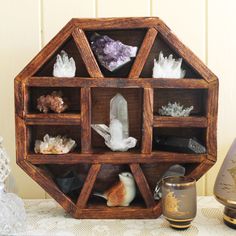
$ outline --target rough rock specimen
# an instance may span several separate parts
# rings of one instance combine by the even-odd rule
[[[101,65],[111,72],[119,68],[124,65],[131,60],[132,57],[135,57],[138,49],[137,47],[131,46],[126,45],[121,42],[117,40],[112,39],[106,35],[100,35],[96,33],[94,34],[93,34],[90,40],[91,40],[91,46]]]
[[[36,140],[34,149],[35,153],[48,154],[63,154],[68,153],[76,147],[76,142],[73,140],[64,136],[62,137],[59,135],[55,137],[51,137],[47,134],[46,134],[43,139],[43,141],[40,140]]]
[[[161,116],[165,116],[180,117],[185,117],[190,115],[190,113],[194,108],[193,106],[189,107],[183,108],[183,104],[182,106],[178,103],[177,102],[173,103],[169,102],[167,106],[161,106],[163,107],[158,110],[160,111],[158,111]]]
[[[65,111],[68,107],[67,103],[66,105],[66,100],[67,99],[63,98],[63,95],[61,91],[57,92],[58,91],[53,91],[51,95],[46,95],[40,96],[37,100],[37,108],[40,112],[47,113],[51,110],[57,113],[61,113]]]
[[[56,63],[54,64],[53,71],[53,76],[56,77],[69,77],[67,78],[73,77],[75,76],[76,68],[75,62],[73,58],[69,58],[67,53],[63,50],[62,50],[60,54],[57,55]]]
[[[181,67],[182,62],[182,58],[177,59],[177,60],[174,59],[172,54],[169,55],[169,57],[164,57],[163,53],[161,52],[160,52],[158,61],[155,59],[154,59],[153,76],[151,77],[156,78],[170,78],[175,79],[184,78],[186,72]]]

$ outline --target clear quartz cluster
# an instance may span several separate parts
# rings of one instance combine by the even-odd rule
[[[39,140],[36,140],[35,145],[35,149],[34,147],[35,153],[48,154],[63,154],[68,153],[76,147],[76,142],[73,140],[64,136],[62,137],[59,135],[55,137],[51,137],[47,134],[46,134],[43,139],[43,141]]]
[[[127,151],[127,150],[136,146],[137,141],[134,137],[129,137],[128,111],[128,107],[127,102],[124,97],[120,94],[118,93],[116,96],[111,99],[110,104],[110,123],[109,127],[104,124],[93,124],[91,125],[94,130],[104,138],[106,146],[107,146],[113,151]]]
[[[189,116],[191,111],[192,111],[194,107],[193,106],[186,108],[185,108],[178,103],[177,102],[173,103],[171,103],[169,102],[167,106],[161,106],[163,107],[159,109],[159,113],[161,116],[165,116],[180,117],[184,117]]]
[[[160,52],[158,61],[155,59],[154,59],[153,76],[151,77],[156,78],[170,78],[175,79],[184,78],[186,72],[181,67],[182,62],[182,58],[177,59],[177,60],[174,59],[172,54],[169,55],[169,57],[164,57],[163,53],[161,52]]]
[[[61,53],[57,55],[56,62],[54,65],[53,72],[53,76],[56,77],[69,77],[67,78],[73,77],[75,76],[76,68],[75,62],[73,58],[69,58],[68,54],[63,50],[60,52]]]
[[[121,42],[117,40],[112,39],[106,35],[100,35],[96,33],[91,37],[91,46],[101,65],[111,72],[119,68],[131,60],[132,57],[135,57],[138,49],[137,47],[126,45]]]
[[[25,226],[26,216],[24,205],[23,201],[16,195],[12,193],[6,193],[4,189],[5,188],[4,183],[5,179],[6,180],[10,173],[9,159],[5,150],[2,145],[2,141],[3,141],[2,137],[0,137],[0,235],[10,235],[14,234],[23,230]]]

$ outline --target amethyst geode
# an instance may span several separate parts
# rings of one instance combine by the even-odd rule
[[[124,65],[131,60],[132,57],[135,57],[137,52],[138,48],[134,46],[128,46],[117,40],[112,39],[106,35],[100,35],[96,33],[94,34],[93,34],[90,40],[91,40],[91,45],[92,49],[101,65],[111,72],[119,68]]]

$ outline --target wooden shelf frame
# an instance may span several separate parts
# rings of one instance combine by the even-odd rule
[[[141,168],[141,164],[173,163],[192,164],[194,168],[189,172],[189,176],[199,179],[216,161],[216,131],[218,88],[218,82],[217,78],[189,49],[185,47],[163,22],[158,18],[153,17],[149,18],[142,18],[72,19],[49,43],[29,64],[15,79],[16,128],[17,152],[17,164],[38,183],[68,212],[76,218],[157,218],[161,213],[161,203],[155,201],[147,180]],[[91,120],[91,89],[96,87],[113,88],[143,88],[143,110],[142,133],[142,144],[140,152],[133,151],[124,153],[118,152],[97,151],[92,149]],[[104,78],[85,34],[87,30],[101,29],[108,30],[119,29],[146,28],[147,31],[142,44],[131,68],[128,78]],[[129,165],[146,206],[137,206],[110,208],[105,206],[91,205],[88,200],[100,170],[103,164],[118,165],[122,164]],[[42,155],[29,153],[27,138],[28,134],[27,127],[33,125],[78,125],[81,129],[81,153],[71,153],[63,155]],[[208,89],[207,108],[206,116],[194,116],[177,118],[157,116],[153,114],[153,90],[162,88],[187,89]],[[154,43],[160,33],[170,46],[200,74],[203,78],[166,79],[140,78],[142,70]],[[38,114],[28,113],[27,108],[29,98],[28,87],[51,87],[76,87],[81,88],[81,109],[80,114],[73,113],[55,114]],[[207,153],[199,155],[156,151],[152,151],[153,127],[187,127],[206,128],[207,132],[206,139]],[[37,77],[33,76],[62,45],[69,37],[73,38],[89,74],[90,78],[81,77],[69,78]],[[48,172],[37,165],[50,164],[79,164],[82,163],[91,164],[87,177],[76,203],[60,191]]]

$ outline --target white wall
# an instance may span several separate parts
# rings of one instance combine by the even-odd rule
[[[220,86],[218,132],[218,163],[198,182],[198,194],[212,194],[212,188],[217,172],[228,149],[233,139],[236,135],[236,114],[235,103],[236,97],[235,93],[236,89],[236,62],[234,58],[236,54],[236,21],[235,17],[236,7],[236,2],[232,0],[132,0],[49,0],[10,0],[6,1],[0,0],[0,121],[0,134],[5,138],[5,146],[11,157],[12,172],[16,182],[16,186],[20,195],[26,198],[42,198],[47,197],[44,191],[16,166],[15,161],[14,118],[14,98],[13,81],[14,77],[51,38],[73,17],[102,17],[125,16],[160,16],[182,41],[200,57],[213,71],[220,78]]]

